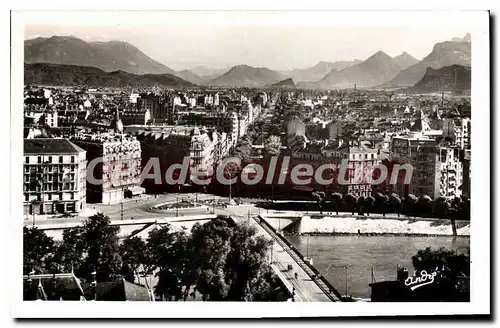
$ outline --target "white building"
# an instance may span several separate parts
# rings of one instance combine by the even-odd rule
[[[24,159],[23,163],[24,169],[23,179],[24,209],[25,214],[48,214],[70,212],[78,212],[86,207],[86,170],[87,166],[86,151],[65,139],[41,138],[43,139],[24,139]]]
[[[459,145],[461,149],[465,149],[469,147],[471,144],[470,134],[471,132],[471,119],[469,118],[462,118],[455,127],[455,133],[456,141],[457,145]]]

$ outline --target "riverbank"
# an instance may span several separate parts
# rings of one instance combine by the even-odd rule
[[[411,220],[385,218],[377,219],[350,217],[332,217],[326,216],[322,218],[312,218],[309,216],[303,216],[299,222],[291,224],[297,224],[294,230],[299,234],[324,235],[360,235],[369,236],[373,235],[408,236],[453,236],[453,230],[450,220],[429,220],[409,219]],[[470,221],[456,221],[457,237],[470,237]]]

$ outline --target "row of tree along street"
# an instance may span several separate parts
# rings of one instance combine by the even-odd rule
[[[439,197],[433,201],[429,196],[424,195],[419,198],[412,194],[410,194],[405,197],[401,197],[395,193],[388,195],[377,193],[373,196],[363,197],[365,196],[357,197],[352,194],[343,195],[337,192],[329,194],[321,191],[315,191],[310,194],[316,202],[317,209],[321,211],[325,210],[338,212],[345,211],[362,214],[378,213],[381,214],[392,213],[423,217],[430,217],[446,219],[454,219],[469,220],[470,216],[470,200],[466,197],[456,197],[451,200],[444,197]]]
[[[135,277],[156,276],[157,285],[153,286],[155,295],[163,300],[182,300],[199,295],[205,301],[276,301],[285,300],[290,296],[270,267],[268,253],[271,241],[257,235],[255,228],[244,224],[236,224],[229,218],[219,217],[202,224],[197,223],[193,227],[191,233],[173,228],[167,224],[150,231],[148,238],[144,240],[136,236],[122,240],[118,237],[119,227],[110,225],[110,219],[101,213],[91,217],[80,226],[64,230],[62,241],[56,241],[37,228],[24,228],[24,255],[23,268],[24,274],[73,272],[84,281],[91,281],[94,277],[98,281],[110,281],[123,278],[131,282],[137,282]]]

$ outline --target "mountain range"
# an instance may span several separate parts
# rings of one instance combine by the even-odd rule
[[[379,51],[366,60],[356,65],[344,69],[340,71],[333,70],[324,77],[318,83],[321,88],[326,88],[330,89],[335,88],[346,88],[353,87],[354,83],[358,87],[366,87],[380,84],[393,78],[401,71],[401,67],[398,64],[395,59],[381,51]]]
[[[294,81],[306,82],[317,81],[321,79],[327,75],[331,70],[341,70],[354,65],[361,63],[361,61],[356,59],[351,61],[339,61],[333,62],[321,61],[312,67],[300,69],[295,69],[288,71],[280,71],[283,75],[291,77]]]
[[[195,74],[204,80],[210,80],[218,77],[222,75],[231,69],[231,67],[223,68],[212,68],[201,65],[197,66],[189,69],[189,71]]]
[[[280,81],[271,85],[271,87],[284,88],[295,88],[296,86],[292,78],[287,78],[287,79]]]
[[[453,65],[435,69],[428,67],[422,79],[415,84],[415,85],[408,89],[408,92],[415,93],[449,92],[457,92],[459,93],[471,89],[471,68],[469,67],[458,65]]]
[[[112,87],[118,87],[131,86],[135,87],[146,86],[173,87],[192,87],[196,85],[171,74],[151,74],[137,75],[122,71],[106,72],[98,68],[86,66],[64,65],[41,63],[36,63],[32,64],[25,64],[24,71],[24,78],[25,84],[46,85],[90,86],[95,87],[107,86]]]
[[[54,36],[49,38],[38,38],[25,41],[24,48],[24,59],[25,63],[45,63],[69,65],[88,66],[95,67],[108,72],[119,70],[134,74],[162,74],[166,73],[174,75],[175,71],[159,62],[152,59],[146,55],[137,48],[129,43],[120,41],[98,42],[86,42],[73,36]]]
[[[265,67],[254,67],[246,65],[238,65],[233,67],[227,72],[221,76],[208,82],[209,85],[220,86],[249,87],[261,87],[281,81],[288,77],[278,72]]]
[[[75,37],[64,37],[58,36],[25,40],[25,64],[39,63],[80,66],[99,69],[97,71],[74,67],[69,70],[76,74],[74,82],[96,81],[100,83],[104,81],[119,85],[132,85],[151,82],[155,85],[175,85],[186,86],[195,84],[200,85],[246,87],[264,87],[272,84],[294,86],[301,88],[351,88],[355,85],[360,88],[390,89],[413,86],[423,78],[429,68],[436,69],[453,65],[470,66],[471,57],[470,34],[463,37],[436,44],[430,54],[420,61],[405,52],[393,58],[380,50],[364,61],[359,60],[330,62],[322,61],[311,67],[286,71],[278,71],[263,67],[254,67],[246,65],[237,65],[230,68],[218,69],[202,66],[176,71],[151,58],[129,43],[120,41],[98,42],[86,42]],[[58,74],[53,79],[63,81],[69,80],[56,65],[26,66],[30,70],[27,76],[35,80],[47,80],[46,72],[50,71]],[[34,72],[40,68],[42,72]],[[89,73],[87,77],[81,75]],[[109,75],[104,73],[114,73]]]
[[[428,67],[435,69],[438,69],[442,67],[454,65],[471,66],[471,43],[463,40],[470,40],[470,34],[464,38],[457,41],[447,41],[436,44],[433,48],[432,52],[419,62],[403,70],[393,79],[381,85],[381,87],[389,88],[409,86],[413,85],[419,81],[423,77],[426,72]]]

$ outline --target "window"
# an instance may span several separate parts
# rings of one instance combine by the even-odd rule
[[[63,163],[63,156],[59,156],[59,163]]]
[[[75,156],[71,156],[71,163],[75,163]]]
[[[39,164],[42,162],[41,157],[42,156],[38,156],[37,161],[38,165]]]
[[[27,173],[29,173],[29,167],[27,166],[24,167],[24,172]]]
[[[26,156],[25,159],[25,163],[28,164],[29,164],[29,156]]]
[[[48,156],[48,162],[51,163],[52,161],[52,156]]]
[[[52,200],[52,194],[48,194],[48,200]]]

